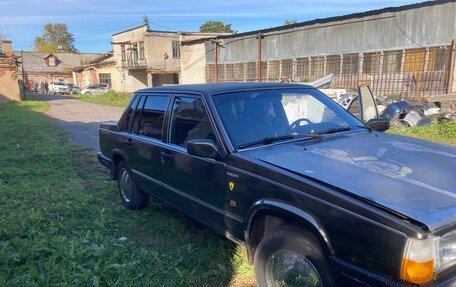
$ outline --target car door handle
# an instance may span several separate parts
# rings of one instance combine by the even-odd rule
[[[127,146],[131,147],[135,144],[134,143],[130,137],[129,139],[125,140],[125,142],[127,145]]]
[[[172,159],[173,157],[174,159],[174,154],[173,154],[166,152],[162,152],[160,153],[162,160],[163,164],[166,161],[168,161]]]

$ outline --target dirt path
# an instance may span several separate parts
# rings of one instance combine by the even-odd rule
[[[90,148],[95,151],[99,151],[98,130],[100,123],[110,121],[117,121],[120,117],[123,111],[123,108],[109,106],[83,102],[72,98],[68,96],[58,95],[32,94],[27,94],[26,98],[31,99],[35,98],[45,101],[49,104],[49,108],[45,113],[53,119],[57,126],[65,128],[69,133],[70,138],[74,140],[77,143]]]

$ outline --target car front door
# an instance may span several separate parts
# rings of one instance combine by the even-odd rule
[[[187,151],[187,144],[189,140],[202,139],[211,139],[218,147],[220,142],[216,137],[213,127],[202,98],[198,96],[174,96],[172,103],[167,135],[167,147],[161,154],[161,160],[163,168],[163,183],[168,192],[171,203],[195,217],[203,221],[219,231],[224,231],[224,212],[226,184],[226,171],[222,156],[218,159],[210,159],[189,155]]]

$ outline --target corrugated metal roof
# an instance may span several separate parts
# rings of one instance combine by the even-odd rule
[[[406,5],[395,7],[390,7],[358,13],[354,13],[345,15],[312,20],[293,24],[289,25],[283,25],[275,27],[244,32],[240,33],[216,37],[222,39],[236,38],[255,35],[259,33],[263,34],[273,32],[309,26],[317,24],[324,24],[333,22],[342,21],[353,19],[358,19],[366,17],[380,15],[386,13],[392,13],[410,10],[425,7],[445,4],[455,2],[455,0],[433,0],[419,3]]]
[[[57,58],[56,62],[56,66],[47,66],[45,58],[51,54],[47,52],[14,51],[14,55],[18,56],[20,57],[23,52],[23,59],[22,59],[24,70],[27,72],[48,72],[50,73],[63,72],[68,69],[72,69],[72,68],[86,64],[103,55],[104,54],[98,53],[51,53]]]

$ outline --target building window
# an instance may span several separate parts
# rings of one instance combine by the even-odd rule
[[[56,66],[56,59],[54,57],[50,57],[49,59],[48,57],[48,65],[52,67]]]
[[[341,70],[341,56],[339,55],[332,55],[326,57],[326,69],[325,74],[331,74],[336,75],[340,74]]]
[[[379,73],[380,71],[380,64],[381,54],[377,52],[378,53],[365,53],[363,56],[363,73],[366,74],[372,74]]]
[[[424,49],[414,49],[406,50],[405,52],[404,65],[404,69],[403,67],[404,72],[423,72],[425,67],[426,49],[422,48]]]
[[[352,74],[358,74],[359,58],[359,54],[345,54],[342,59],[343,63],[342,64],[342,73],[346,75]]]
[[[387,51],[389,52],[384,52],[383,59],[383,73],[400,73],[401,71],[402,51]]]
[[[139,59],[144,59],[145,55],[144,54],[144,42],[139,42],[138,45],[138,51]]]
[[[107,86],[110,87],[111,87],[111,74],[109,73],[99,73],[99,77],[100,83],[105,84],[109,85]]]
[[[269,63],[268,76],[267,80],[273,82],[275,81],[279,81],[280,65],[280,61],[270,61]]]
[[[309,69],[310,65],[309,60],[308,58],[299,58],[296,60],[297,70],[297,78],[298,82],[308,82],[309,80]]]
[[[121,57],[122,61],[125,61],[126,59],[125,49],[125,45],[121,45]]]
[[[180,42],[176,41],[173,41],[172,44],[172,48],[173,58],[176,59],[180,59]]]

